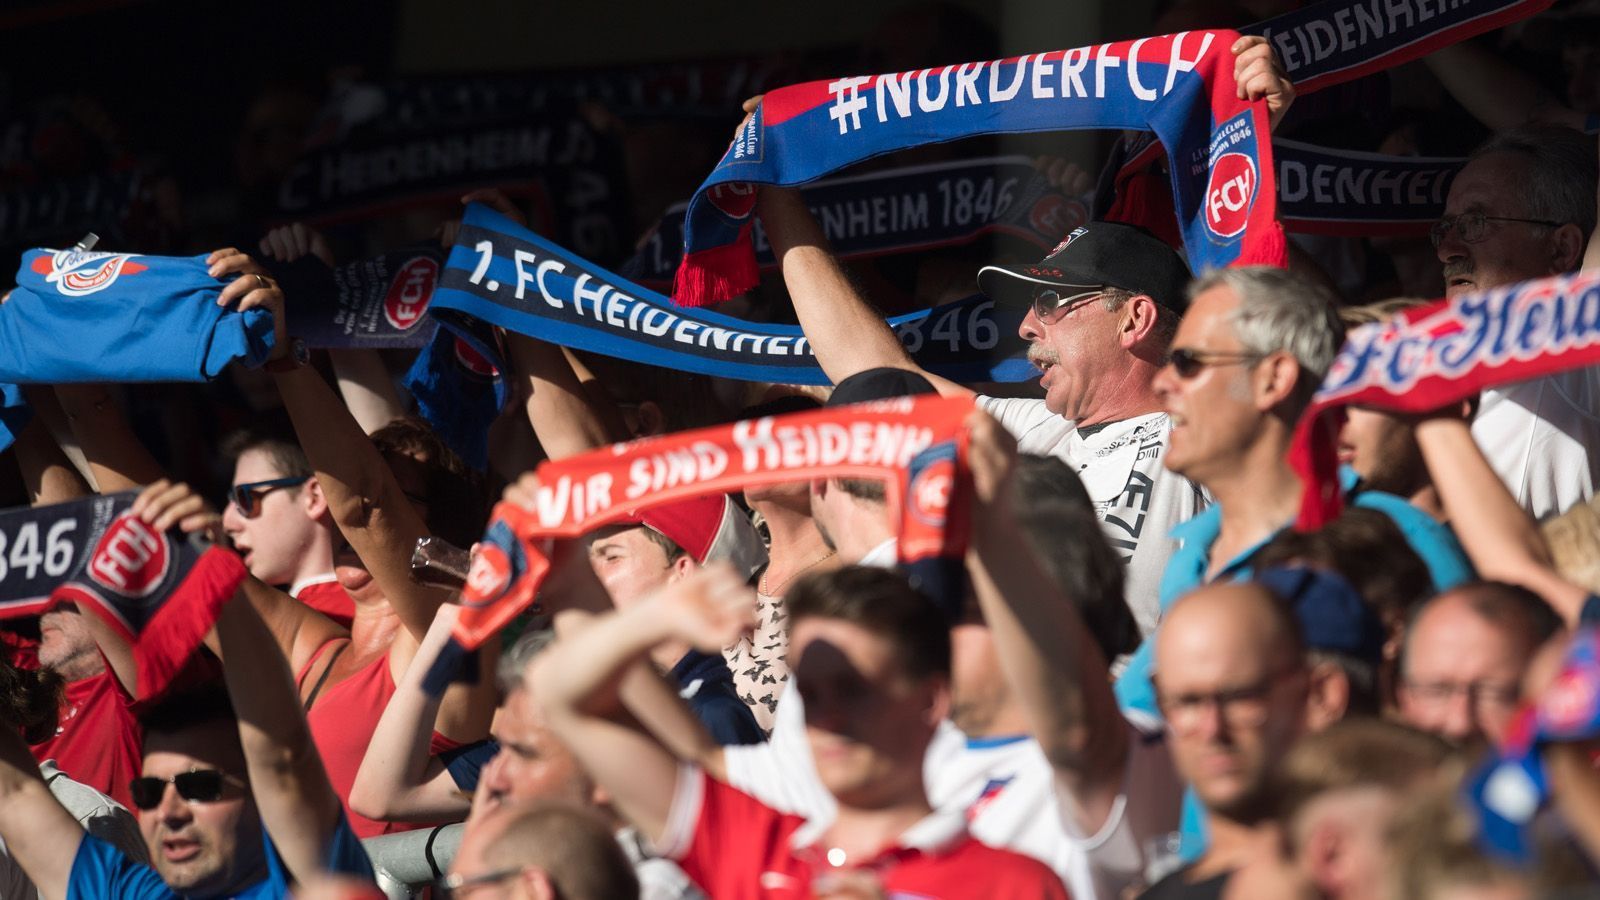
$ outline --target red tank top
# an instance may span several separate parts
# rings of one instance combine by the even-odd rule
[[[388,654],[384,654],[339,682],[323,688],[313,699],[307,720],[312,739],[321,757],[333,788],[343,805],[353,831],[362,839],[420,828],[424,824],[390,823],[367,818],[349,810],[348,797],[379,720],[396,689],[390,670]],[[431,753],[438,754],[457,748],[459,744],[434,732]],[[301,683],[331,642],[318,649],[296,680]]]
[[[329,574],[327,581],[315,581],[301,585],[292,594],[296,599],[312,609],[329,617],[346,629],[350,629],[354,614],[354,602],[339,583]]]
[[[31,747],[36,760],[55,759],[60,769],[74,779],[108,795],[132,809],[129,784],[142,771],[141,730],[130,707],[131,701],[109,669],[100,674],[69,683],[65,686],[57,733],[54,737]]]

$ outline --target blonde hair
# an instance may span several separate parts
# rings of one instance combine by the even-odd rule
[[[1600,497],[1574,505],[1562,514],[1544,522],[1540,527],[1549,546],[1555,568],[1562,577],[1592,593],[1600,593],[1600,505]]]
[[[1362,305],[1341,307],[1338,313],[1347,328],[1354,328],[1362,325],[1385,322],[1404,311],[1428,304],[1429,300],[1411,297],[1397,297]]]

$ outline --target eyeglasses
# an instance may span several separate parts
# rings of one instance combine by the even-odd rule
[[[261,512],[261,503],[266,494],[276,489],[301,485],[309,480],[309,476],[299,476],[261,481],[236,485],[229,489],[228,496],[231,503],[243,517],[249,519],[257,517]]]
[[[1217,352],[1180,348],[1176,348],[1169,352],[1167,363],[1181,379],[1190,379],[1199,374],[1201,370],[1211,367],[1258,361],[1265,358],[1264,354],[1240,352]]]
[[[190,802],[216,802],[222,798],[225,782],[239,780],[216,769],[196,769],[166,778],[146,776],[133,779],[129,786],[132,803],[140,810],[151,810],[160,805],[165,794],[166,786],[172,784],[181,798]]]
[[[1106,286],[1073,285],[1064,287],[1072,289],[1065,293],[1057,287],[1045,286],[1035,287],[1031,300],[1034,313],[1042,322],[1050,323],[1076,308],[1098,297],[1106,291]]]
[[[1270,711],[1269,697],[1277,687],[1289,682],[1291,676],[1304,675],[1305,669],[1293,668],[1273,673],[1255,684],[1208,693],[1188,693],[1173,695],[1157,694],[1157,704],[1169,727],[1176,733],[1192,733],[1200,728],[1210,707],[1216,707],[1219,717],[1230,730],[1246,730],[1260,727],[1268,718]]]
[[[1545,220],[1487,215],[1481,212],[1470,212],[1452,216],[1443,216],[1430,228],[1429,235],[1432,244],[1436,249],[1454,230],[1462,241],[1468,243],[1477,243],[1486,239],[1489,234],[1488,222],[1511,222],[1552,227],[1559,227],[1564,223]]]
[[[526,866],[515,866],[476,875],[451,874],[434,882],[438,894],[446,900],[462,897],[476,889],[497,883],[519,875],[525,870]]]
[[[1520,688],[1514,684],[1497,684],[1486,682],[1453,683],[1449,682],[1421,682],[1405,679],[1401,682],[1411,700],[1419,705],[1435,707],[1443,706],[1459,695],[1465,697],[1475,708],[1493,713],[1503,712],[1516,706],[1521,698]]]

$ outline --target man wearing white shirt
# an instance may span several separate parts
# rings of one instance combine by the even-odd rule
[[[1528,125],[1496,134],[1477,150],[1451,184],[1444,213],[1431,234],[1442,267],[1448,298],[1600,265],[1600,249],[1590,237],[1596,229],[1597,161],[1594,138],[1562,126]],[[1518,502],[1535,518],[1556,514],[1591,496],[1600,477],[1600,367],[1587,367],[1484,391],[1472,427],[1473,437]]]
[[[940,810],[964,810],[972,834],[989,845],[1015,850],[1050,865],[1076,898],[1112,898],[1142,874],[1144,842],[1177,828],[1180,792],[1159,730],[1143,731],[1128,726],[1124,763],[1105,812],[1087,819],[1038,742],[1032,739],[1023,702],[1001,673],[997,646],[975,602],[970,600],[952,631],[952,720],[944,723],[928,748],[923,771],[930,802]],[[1017,464],[1008,516],[1014,524],[991,531],[983,552],[993,555],[998,544],[1031,549],[1038,566],[1031,574],[1014,560],[983,566],[974,554],[968,561],[975,578],[993,568],[1013,569],[1013,577],[1044,579],[1014,583],[1012,588],[1034,596],[1067,596],[1089,625],[1073,635],[1054,634],[1041,638],[1069,658],[1109,659],[1126,652],[1137,642],[1137,629],[1121,595],[1125,572],[1117,554],[1100,535],[1091,498],[1064,463],[1053,457],[1023,457]],[[792,685],[778,705],[776,726],[768,744],[723,748],[703,764],[722,771],[729,783],[773,807],[819,821],[831,820],[835,806],[815,776],[805,733],[804,707]],[[1094,645],[1094,653],[1080,653],[1071,643],[1079,637]],[[1101,662],[1099,690],[1109,699],[1109,683]],[[1124,779],[1139,790],[1121,792]],[[1039,590],[1053,581],[1060,592]]]

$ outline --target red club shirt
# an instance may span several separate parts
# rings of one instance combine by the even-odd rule
[[[128,784],[142,771],[142,731],[130,707],[132,701],[108,668],[99,674],[65,684],[56,736],[32,746],[32,752],[39,761],[54,759],[61,770],[75,780],[110,796],[125,806],[132,807]]]
[[[292,585],[288,593],[307,606],[327,616],[347,629],[351,626],[354,613],[354,602],[331,573],[321,577],[304,579]]]
[[[677,863],[709,896],[724,900],[763,898],[803,900],[812,897],[813,877],[828,873],[827,851],[815,843],[825,829],[796,816],[782,814],[692,766],[680,770],[673,805],[659,851]],[[1055,874],[1042,863],[1019,854],[982,845],[966,832],[963,816],[935,813],[906,831],[895,846],[885,849],[870,861],[849,864],[848,868],[872,870],[887,896],[910,896],[925,900],[987,900],[993,898],[1066,900],[1068,896]]]

